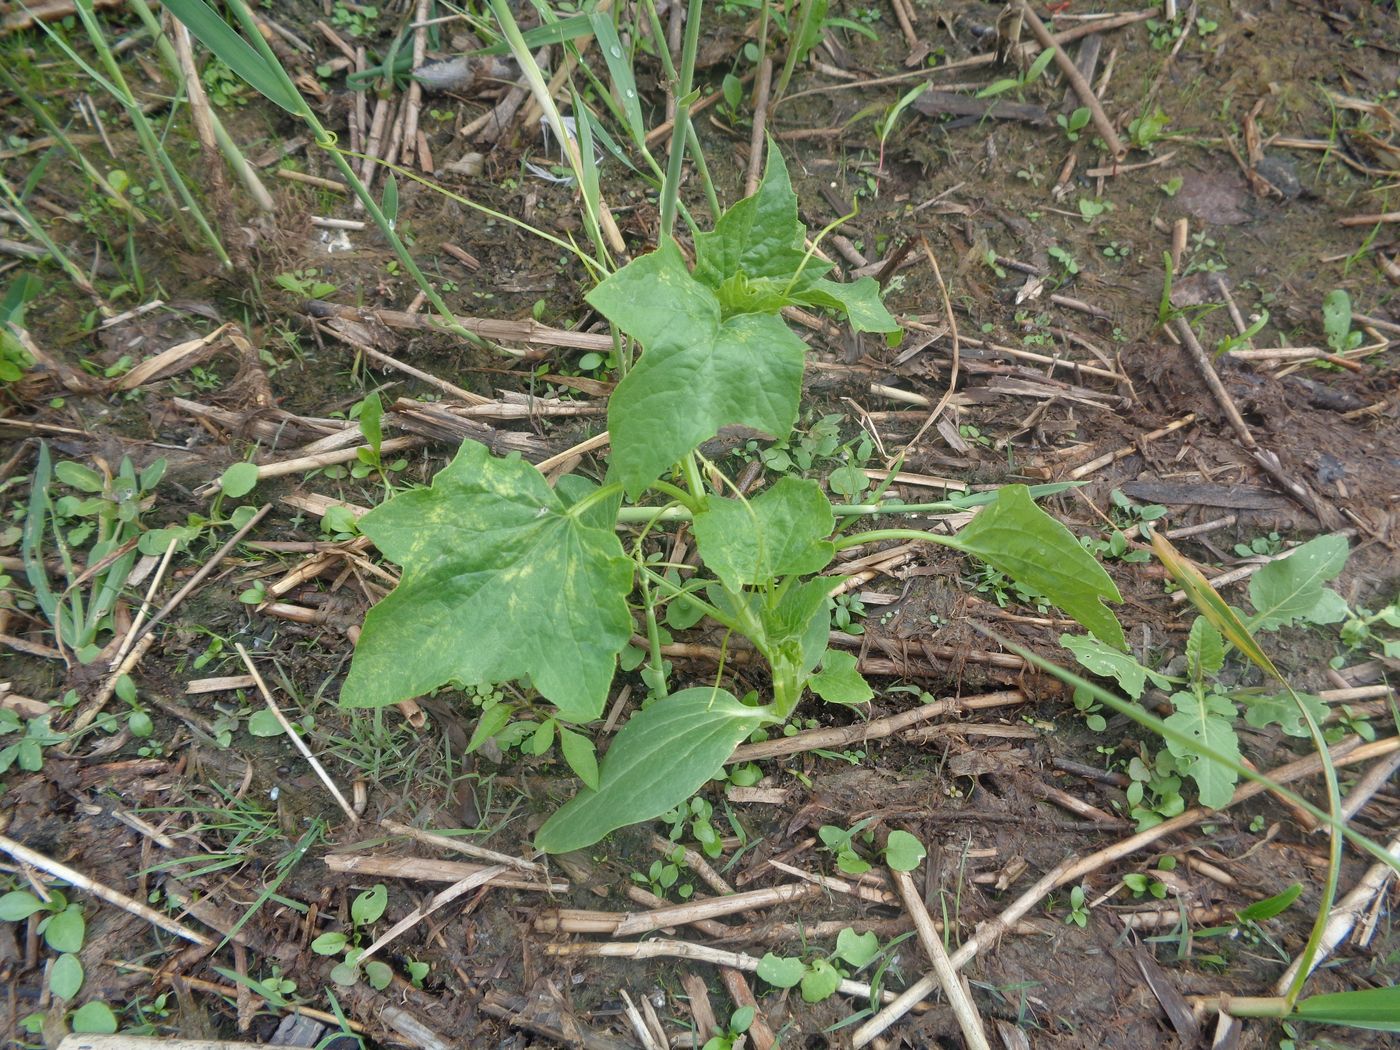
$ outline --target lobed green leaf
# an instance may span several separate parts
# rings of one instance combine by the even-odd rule
[[[467,440],[453,461],[435,477],[431,488],[401,493],[360,519],[360,527],[386,556],[404,566],[400,585],[369,612],[340,701],[347,706],[381,706],[414,697],[451,681],[481,685],[529,676],[541,694],[558,706],[565,720],[581,724],[599,716],[605,701],[618,654],[632,634],[628,602],[633,568],[612,528],[571,510],[534,467],[522,461],[494,458],[482,444]]]
[[[765,584],[781,576],[808,575],[822,571],[835,555],[835,545],[828,539],[836,524],[829,501],[816,481],[785,477],[751,501],[712,497],[706,509],[694,516],[692,526],[704,563],[731,591],[747,585]]]
[[[1207,756],[1203,748],[1225,756],[1233,762],[1239,762],[1240,752],[1233,722],[1236,712],[1229,699],[1209,692],[1182,691],[1172,694],[1171,701],[1176,711],[1165,720],[1166,725],[1189,739],[1190,744],[1169,738],[1167,742],[1169,751],[1178,759],[1184,770],[1196,783],[1202,805],[1217,809],[1227,804],[1233,796],[1237,775],[1232,767]]]
[[[1257,613],[1247,623],[1252,631],[1269,630],[1299,622],[1326,624],[1340,622],[1347,615],[1347,607],[1341,596],[1322,585],[1338,576],[1349,557],[1348,541],[1343,535],[1326,535],[1317,537],[1298,548],[1290,556],[1268,563],[1251,578],[1249,590],[1250,600]]]
[[[1093,637],[1062,634],[1059,639],[1061,645],[1071,650],[1080,664],[1096,675],[1113,678],[1126,695],[1133,699],[1141,698],[1149,678],[1160,688],[1167,688],[1172,683],[1170,679],[1142,665],[1131,655],[1107,645]]]
[[[838,650],[828,649],[822,659],[821,670],[809,678],[806,685],[817,695],[829,703],[848,704],[862,704],[872,699],[875,693],[857,669],[858,660],[853,654]]]
[[[774,313],[747,313],[722,320],[720,304],[713,291],[691,276],[675,243],[668,240],[655,252],[635,260],[590,291],[587,301],[624,332],[641,342],[645,352],[609,398],[608,417],[613,453],[610,468],[634,498],[668,469],[726,425],[740,424],[777,435],[787,434],[796,420],[806,346]]]

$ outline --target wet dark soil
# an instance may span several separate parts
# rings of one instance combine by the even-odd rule
[[[996,4],[914,4],[914,58],[889,7],[840,2],[830,9],[878,38],[835,25],[768,120],[812,230],[856,212],[823,246],[847,274],[879,273],[907,333],[896,348],[815,326],[800,439],[839,413],[843,449],[808,472],[821,479],[845,464],[879,468],[906,451],[893,494],[915,503],[940,497],[920,475],[974,484],[1083,480],[1044,505],[1081,537],[1107,538],[1114,493],[1167,509],[1160,528],[1209,527],[1177,544],[1213,574],[1242,564],[1236,546],[1347,530],[1353,554],[1335,586],[1352,607],[1379,608],[1397,597],[1399,226],[1341,220],[1392,211],[1400,165],[1400,22],[1392,5],[1356,1],[1195,3],[1172,25],[1144,21],[1103,32],[1092,81],[1129,153],[1117,169],[1090,126],[1069,137],[1077,100],[1052,76],[1001,97],[1017,106],[979,118],[973,89],[1017,72],[980,63],[940,74],[935,67],[991,54]],[[551,946],[595,937],[540,932],[558,909],[640,910],[625,894],[659,857],[644,829],[629,829],[554,868],[567,893],[478,888],[417,925],[384,951],[396,981],[387,991],[338,988],[310,943],[321,931],[352,928],[351,900],[378,881],[390,891],[379,933],[447,884],[340,870],[328,857],[463,859],[385,832],[378,820],[402,821],[525,857],[533,829],[576,788],[561,760],[492,747],[468,756],[473,697],[446,693],[411,711],[345,712],[334,704],[365,609],[388,586],[371,550],[322,526],[323,500],[373,506],[385,486],[340,466],[265,480],[251,497],[273,509],[161,627],[131,676],[154,732],[135,738],[124,721],[46,750],[42,769],[4,771],[0,831],[200,931],[239,929],[235,947],[197,948],[87,896],[82,1001],[105,1000],[135,1033],[270,1040],[297,1007],[344,1011],[372,1045],[431,1045],[401,1022],[406,1013],[457,1047],[637,1046],[621,994],[649,1001],[669,1038],[692,1029],[686,974],[699,974],[722,1021],[738,1004],[709,963],[551,957]],[[112,294],[117,310],[160,297],[165,306],[94,332],[89,303],[52,268],[5,265],[45,281],[26,325],[51,362],[0,393],[4,506],[1,700],[87,701],[101,677],[43,655],[54,633],[25,597],[19,534],[40,439],[57,458],[94,465],[167,460],[167,476],[141,513],[150,528],[230,514],[207,488],[232,462],[288,460],[339,426],[365,394],[452,402],[439,388],[364,356],[366,346],[474,393],[602,401],[610,375],[576,350],[534,346],[523,360],[490,356],[438,334],[383,326],[374,311],[408,309],[417,290],[373,231],[334,234],[311,217],[362,218],[335,192],[272,176],[278,165],[323,178],[336,172],[281,112],[247,95],[220,112],[275,191],[278,211],[262,217],[237,193],[225,233],[242,265],[226,274],[167,230],[127,231],[60,160],[35,178],[36,205],[55,239],[111,287],[139,269],[145,293]],[[1021,689],[1024,703],[930,721],[926,732],[764,761],[758,793],[706,789],[726,851],[712,863],[739,890],[789,881],[769,860],[848,880],[816,837],[824,824],[909,830],[929,847],[919,886],[954,949],[1047,871],[1131,835],[1123,770],[1158,747],[1122,718],[1092,732],[1065,689],[977,631],[979,626],[1064,664],[1060,621],[953,556],[923,550],[861,586],[856,650],[878,691],[868,709],[804,708],[802,725],[845,726],[939,700]],[[995,1045],[1067,1048],[1209,1045],[1172,1010],[1183,996],[1265,995],[1304,943],[1325,870],[1326,844],[1291,810],[1263,795],[1086,875],[1087,925],[1074,923],[1066,885],[977,957],[966,973]],[[582,300],[590,278],[567,250],[401,176],[399,226],[422,267],[458,314],[605,332]],[[538,179],[524,165],[552,162],[535,129],[514,127],[494,145],[463,135],[500,85],[425,96],[421,126],[441,186],[561,239],[585,239],[572,189]],[[791,930],[835,920],[890,940],[909,930],[904,910],[836,891],[674,936],[749,954],[827,955],[834,943]],[[1280,631],[1268,647],[1293,684],[1314,692],[1386,685],[1398,670],[1376,642],[1349,650],[1331,627]],[[1106,562],[1126,601],[1118,611],[1138,656],[1166,667],[1181,655],[1193,615],[1150,561]],[[7,1038],[38,1046],[66,1015],[44,992],[46,951],[33,923],[0,923],[0,969],[10,989]],[[335,781],[364,804],[351,824],[284,737],[249,733],[262,702],[251,688],[187,694],[190,681],[245,673],[233,646],[244,645]],[[811,1005],[748,976],[763,1018],[785,1046],[845,1046],[870,1004],[842,997]],[[283,3],[270,13],[313,48],[286,55],[342,139],[355,102],[341,74],[316,75],[338,53],[314,25],[320,9]],[[1335,288],[1348,292],[1367,351],[1339,364],[1212,355],[1265,310],[1252,347],[1331,349],[1321,304]],[[1394,984],[1393,892],[1378,899],[1368,941],[1345,943],[1308,986],[1314,992]],[[753,113],[710,107],[696,122],[722,201],[741,196]],[[754,68],[743,51],[752,10],[709,11],[700,71],[707,93]],[[634,255],[656,242],[656,194],[608,159],[604,192]],[[227,323],[246,336],[127,392],[113,387],[127,366]],[[462,437],[390,413],[385,436],[417,436],[391,483],[427,482]],[[41,37],[0,37],[0,57],[65,103],[82,89]],[[16,99],[2,94],[7,182],[35,176],[41,130]],[[604,429],[601,416],[539,416],[489,427],[555,451]],[[953,1016],[940,1003],[889,1030],[885,1047],[961,1047]],[[1249,450],[1169,322],[1187,316],[1259,450]],[[1297,882],[1305,889],[1294,908],[1254,928],[1232,929],[1234,911]],[[336,286],[325,297],[360,310],[357,330],[315,323],[303,307],[310,281]],[[1249,760],[1271,770],[1302,752],[1275,728],[1240,733]],[[1347,727],[1393,737],[1392,694],[1372,690],[1347,713]],[[1354,826],[1382,842],[1393,836],[1398,803],[1393,778],[1358,815]],[[189,579],[231,533],[225,524],[178,554],[162,596]],[[927,970],[911,936],[891,949],[879,982],[899,990]],[[901,113],[882,144],[876,126],[925,65],[939,91]],[[291,613],[249,599],[313,554],[330,547],[326,563],[276,597]],[[1302,1028],[1296,1046],[1383,1046],[1385,1037]],[[656,63],[642,54],[636,68],[650,123],[665,119]],[[362,38],[377,55],[411,13],[388,3]],[[139,42],[128,53],[139,92],[159,94],[154,52]],[[714,452],[737,475],[764,444],[739,437]],[[171,132],[185,171],[203,163],[180,114]],[[677,681],[709,681],[714,662],[676,654]],[[1278,1046],[1283,1028],[1251,1021],[1238,1046]],[[1122,876],[1149,872],[1167,896],[1133,897]],[[1349,851],[1340,886],[1353,886],[1367,863]],[[132,145],[125,123],[108,115],[118,156]],[[684,200],[704,220],[705,198],[691,176]],[[471,151],[483,154],[479,175],[450,170]],[[722,645],[703,624],[675,641]],[[288,980],[262,1002],[245,985]],[[738,665],[737,684],[762,689],[763,677]],[[1090,13],[1072,4],[1055,31]],[[1165,294],[1164,252],[1177,276]],[[573,469],[601,473],[591,453]]]

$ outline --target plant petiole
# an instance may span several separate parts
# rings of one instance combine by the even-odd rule
[[[905,514],[937,514],[956,513],[988,504],[996,498],[998,490],[987,490],[951,500],[922,504],[906,504],[897,502],[839,505],[832,505],[831,510],[837,518]],[[654,521],[663,522],[689,521],[693,514],[685,507],[658,509],[657,507],[622,507],[618,515],[618,524],[634,524]],[[1036,499],[1057,494],[1077,486],[1081,483],[1052,483],[1030,487],[1030,495]],[[661,488],[660,483],[653,483],[653,488]]]
[[[565,513],[577,521],[592,507],[607,500],[621,491],[622,487],[620,483],[613,483],[602,486],[570,506]]]

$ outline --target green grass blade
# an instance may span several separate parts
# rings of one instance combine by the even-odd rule
[[[595,11],[588,17],[611,76],[616,96],[621,106],[634,142],[645,142],[645,131],[639,98],[630,61],[618,35],[610,13]],[[581,111],[576,101],[575,114]]]
[[[165,0],[165,5],[173,15],[186,25],[197,39],[237,75],[270,101],[292,114],[301,116],[306,104],[299,96],[288,92],[285,81],[272,70],[257,51],[202,0]]]
[[[43,562],[43,538],[50,508],[49,489],[52,479],[52,462],[46,441],[41,442],[37,461],[30,487],[30,495],[22,534],[21,557],[36,601],[51,622],[56,622],[58,601],[51,588]]]
[[[1295,1016],[1304,1020],[1379,1031],[1400,1032],[1400,986],[1385,987],[1312,996],[1297,1003]]]

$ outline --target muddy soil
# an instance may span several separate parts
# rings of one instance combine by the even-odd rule
[[[7,182],[33,178],[34,208],[122,311],[159,297],[162,307],[105,326],[59,272],[23,258],[3,268],[45,281],[25,323],[43,362],[0,396],[6,588],[0,614],[5,707],[52,704],[52,725],[66,728],[101,689],[104,674],[56,656],[53,630],[28,597],[19,545],[41,440],[58,461],[168,466],[140,519],[150,529],[220,519],[176,555],[158,601],[192,578],[232,533],[235,504],[271,509],[157,629],[98,730],[46,746],[41,767],[3,772],[3,834],[203,933],[237,931],[232,946],[193,945],[87,895],[81,1002],[107,1002],[127,1032],[315,1044],[349,1021],[368,1045],[641,1047],[622,995],[647,1008],[672,1046],[693,1045],[700,987],[723,1022],[745,982],[782,1047],[846,1047],[871,1004],[839,995],[818,1004],[698,960],[558,958],[559,947],[607,937],[552,932],[567,911],[635,912],[667,825],[634,828],[550,865],[553,892],[477,887],[386,947],[392,985],[340,987],[310,942],[328,929],[353,932],[352,900],[378,882],[389,890],[380,932],[462,876],[464,856],[387,831],[382,821],[455,832],[461,841],[524,858],[534,828],[577,787],[561,760],[494,745],[466,754],[483,695],[445,692],[404,710],[346,712],[335,703],[365,611],[393,580],[327,505],[374,506],[387,486],[353,462],[288,472],[241,498],[210,499],[231,463],[287,461],[340,429],[368,392],[422,403],[386,416],[391,486],[426,483],[467,435],[538,461],[605,429],[606,353],[544,343],[498,357],[378,312],[424,309],[390,250],[372,230],[331,231],[313,218],[363,219],[340,192],[273,173],[332,178],[336,171],[284,114],[243,90],[218,110],[275,192],[277,212],[260,216],[238,191],[221,207],[181,112],[171,150],[218,212],[238,266],[226,273],[170,231],[126,229],[60,157],[43,173],[42,129],[13,95],[2,94]],[[1400,489],[1396,180],[1400,175],[1400,21],[1392,4],[1211,0],[1071,42],[1127,151],[1117,165],[1057,74],[982,100],[976,89],[1023,72],[995,62],[997,5],[914,3],[910,40],[888,6],[845,3],[767,121],[813,231],[855,212],[822,246],[846,275],[877,274],[907,332],[892,348],[814,320],[803,419],[786,450],[819,449],[808,476],[903,463],[890,494],[915,503],[943,497],[936,478],[967,485],[1083,481],[1043,504],[1078,535],[1104,544],[1144,506],[1212,576],[1321,533],[1346,532],[1353,552],[1335,586],[1352,608],[1380,609],[1400,592],[1394,529]],[[1015,693],[1011,706],[958,709],[912,733],[762,761],[759,784],[705,790],[724,849],[712,867],[738,891],[792,881],[773,861],[846,882],[848,888],[665,934],[735,952],[825,958],[844,924],[894,942],[873,979],[899,991],[928,970],[908,918],[873,872],[859,894],[818,836],[825,825],[913,832],[930,850],[917,883],[953,950],[1049,870],[1131,836],[1126,769],[1161,746],[1116,715],[1092,728],[1066,689],[982,632],[1069,664],[1058,637],[1075,626],[959,558],[922,548],[858,587],[843,636],[878,691],[869,706],[804,708],[801,728],[855,726],[937,700]],[[1215,1017],[1189,1010],[1190,996],[1266,995],[1306,940],[1326,865],[1325,843],[1294,810],[1263,794],[1061,886],[976,956],[965,973],[994,1045],[1046,1048],[1207,1046]],[[509,87],[486,76],[470,87],[424,95],[414,172],[495,214],[400,176],[399,230],[457,314],[604,334],[582,297],[591,280],[576,258],[501,216],[567,241],[585,239],[573,190],[532,173],[558,161],[536,129],[513,124],[492,143],[467,130]],[[1348,648],[1334,626],[1289,628],[1270,637],[1269,652],[1295,687],[1332,697],[1343,737],[1394,738],[1393,660],[1376,637]],[[318,18],[380,58],[411,10],[271,4],[279,51],[343,141],[357,104]],[[1104,562],[1126,599],[1118,611],[1138,657],[1158,667],[1180,665],[1193,614],[1137,544]],[[12,1045],[51,1043],[68,1013],[47,994],[38,918],[0,926]],[[1400,970],[1390,891],[1308,985],[1316,993],[1393,984]],[[708,107],[695,122],[722,201],[741,197],[754,117],[749,98]],[[699,66],[705,94],[752,72],[753,10],[738,2],[709,13]],[[240,644],[359,815],[351,822],[243,683],[191,694],[189,683],[245,673]],[[0,39],[0,56],[57,104],[87,90],[33,30]],[[656,243],[656,193],[610,158],[604,190],[632,254]],[[568,400],[592,412],[470,424],[431,415],[455,399],[437,380],[494,400]],[[1237,1046],[1384,1046],[1387,1036],[1250,1021]],[[874,1046],[962,1047],[953,1015],[936,999]],[[121,389],[132,365],[232,321],[236,328],[167,374]],[[675,682],[711,681],[720,631],[676,631]],[[1241,725],[1242,750],[1261,770],[1304,754],[1297,738]],[[737,435],[708,450],[735,475],[777,463],[763,436]],[[1392,776],[1353,819],[1358,831],[1387,842],[1400,806]],[[1297,882],[1305,888],[1293,908],[1256,926],[1235,926],[1235,911]],[[635,64],[649,124],[666,118],[659,64],[643,53]],[[1359,350],[1324,326],[1323,299],[1348,292]],[[165,83],[148,41],[123,58],[152,101]],[[1182,342],[1174,318],[1188,319],[1238,419]],[[149,582],[130,585],[116,623],[121,638]],[[336,322],[312,317],[309,297],[353,308]],[[107,115],[114,155],[134,148],[126,123]],[[932,87],[878,130],[902,94],[927,78]],[[1348,850],[1339,885],[1354,886],[1368,861]],[[704,223],[706,201],[692,173],[683,200]],[[736,663],[734,685],[762,690],[762,674]],[[1077,3],[1052,23],[1055,33],[1085,25]],[[456,26],[438,39],[444,56],[470,44]],[[606,461],[586,453],[572,468],[599,477]],[[677,883],[713,894],[691,863]],[[37,876],[23,866],[5,869],[17,890]],[[1341,770],[1344,793],[1371,765]],[[1316,777],[1294,787],[1324,805]],[[1215,351],[1280,349],[1274,358]],[[1246,583],[1221,591],[1243,606]],[[1071,888],[1089,905],[1076,923]]]

